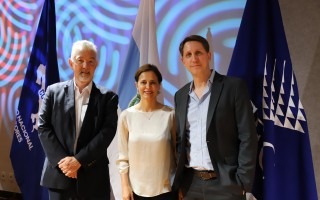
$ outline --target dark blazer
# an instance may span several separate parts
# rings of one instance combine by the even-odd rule
[[[76,131],[75,118],[75,105],[74,84],[73,80],[54,84],[48,87],[39,114],[39,128],[38,126],[39,137],[46,156],[41,179],[41,185],[45,187],[59,189],[67,189],[75,186],[82,197],[93,197],[110,196],[110,187],[107,152],[107,148],[111,142],[115,135],[117,124],[117,115],[118,97],[114,92],[99,90],[93,82],[93,84],[86,113],[83,122],[78,139],[76,152],[74,152],[74,144]],[[60,160],[67,156],[74,156],[82,164],[78,172],[77,179],[68,178],[62,173],[57,164]]]
[[[221,75],[215,72],[215,74],[211,90],[211,94],[208,111],[207,122],[207,132],[206,139],[210,157],[220,185],[224,186],[236,194],[240,194],[242,189],[250,191],[252,185],[256,163],[257,142],[257,138],[253,115],[253,112],[246,86],[242,80]],[[177,129],[177,169],[173,186],[174,191],[178,189],[183,180],[184,174],[184,167],[187,162],[186,147],[186,127],[187,111],[189,99],[190,82],[175,93],[175,106]]]

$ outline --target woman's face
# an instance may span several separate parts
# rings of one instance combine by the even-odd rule
[[[152,99],[156,100],[156,98],[160,90],[160,84],[156,75],[153,71],[148,71],[141,73],[139,77],[138,82],[136,82],[136,87],[142,99]]]

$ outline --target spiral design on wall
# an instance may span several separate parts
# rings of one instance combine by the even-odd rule
[[[191,34],[199,34],[205,37],[210,27],[212,39],[211,44],[214,55],[214,67],[219,72],[225,74],[228,67],[246,0],[208,0],[198,1],[194,0],[186,1],[156,1],[157,39],[159,51],[160,69],[163,74],[162,91],[167,105],[173,106],[173,96],[176,90],[192,79],[181,63],[178,47],[184,37]],[[94,81],[107,88],[116,91],[127,54],[128,48],[140,1],[136,0],[129,1],[71,0],[55,1],[56,13],[57,48],[59,70],[61,82],[72,78],[73,73],[68,63],[73,42],[80,39],[92,40],[97,46],[99,55],[99,65],[96,71]],[[18,105],[20,93],[34,38],[44,0],[35,0],[28,2],[21,0],[5,0],[0,2],[0,86],[1,120],[3,124],[0,130],[11,134],[13,129],[15,114]]]
[[[127,52],[126,48],[129,44],[131,33],[138,8],[138,2],[134,3],[128,2],[125,4],[118,1],[112,2],[104,2],[96,0],[91,2],[87,1],[83,1],[71,2],[66,0],[56,2],[57,16],[57,27],[58,47],[65,47],[60,49],[58,61],[60,67],[64,70],[60,70],[60,75],[63,80],[71,79],[73,73],[68,64],[68,59],[70,56],[72,44],[75,41],[81,39],[85,39],[93,41],[98,46],[99,60],[100,62],[96,72],[95,81],[109,88],[114,88],[116,84],[116,78],[120,72],[119,71],[119,67],[124,59],[120,60],[120,56]]]
[[[0,96],[1,117],[2,124],[1,131],[5,130],[8,135],[13,132],[13,125],[15,117],[15,111],[18,105],[25,72],[27,65],[27,61],[31,51],[31,44],[34,39],[31,35],[35,33],[37,25],[35,23],[36,17],[31,13],[35,13],[39,12],[39,2],[30,2],[32,3],[16,0],[8,0],[0,3],[0,15],[1,17],[0,26]]]
[[[191,80],[191,76],[180,62],[179,43],[187,36],[193,34],[198,34],[206,37],[209,28],[211,30],[212,42],[210,45],[214,58],[214,69],[223,74],[226,74],[232,53],[245,4],[245,0],[240,0],[238,1],[189,1],[169,2],[158,10],[157,15],[162,16],[158,24],[157,31],[160,59],[162,69],[165,67],[166,71],[165,79],[163,83],[166,93],[167,104],[172,105],[170,100],[176,91],[187,82]]]

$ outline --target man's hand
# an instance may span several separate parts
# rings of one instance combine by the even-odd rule
[[[58,162],[58,165],[61,170],[67,177],[72,178],[77,178],[77,172],[81,165],[77,160],[75,157],[66,157],[62,159]]]
[[[183,200],[183,194],[181,190],[182,189],[179,189],[178,196],[178,200]]]

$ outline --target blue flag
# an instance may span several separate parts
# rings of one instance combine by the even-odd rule
[[[155,65],[159,68],[159,61],[156,34],[155,9],[155,4],[154,0],[141,0],[135,23],[133,28],[132,35],[127,56],[124,67],[121,77],[119,86],[118,91],[120,108],[123,109],[127,108],[131,100],[133,100],[133,104],[138,102],[138,99],[133,99],[137,92],[134,83],[135,83],[134,76],[136,71],[141,65],[149,63]]]
[[[253,190],[253,194],[257,199],[272,200],[314,200],[318,199],[317,194],[312,159],[307,123],[305,112],[299,97],[297,82],[293,70],[284,30],[279,4],[277,0],[248,0],[244,12],[230,66],[228,71],[228,75],[240,77],[246,81],[250,92],[252,103],[256,110],[255,114],[257,122],[257,130],[259,139],[258,160],[255,180]]]
[[[45,155],[38,137],[38,114],[45,92],[46,87],[54,83],[59,82],[59,76],[57,60],[56,45],[56,28],[55,7],[54,0],[45,0],[37,30],[23,85],[16,115],[16,120],[10,155],[11,161],[16,179],[21,191],[24,200],[43,200],[48,199],[48,191],[40,186],[40,179]]]

